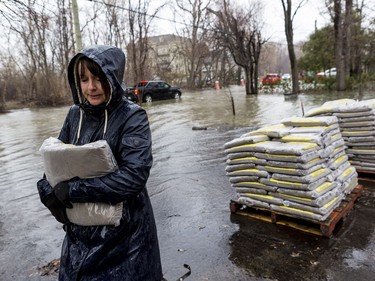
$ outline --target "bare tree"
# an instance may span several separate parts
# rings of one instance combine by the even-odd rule
[[[346,90],[346,83],[345,78],[349,73],[350,53],[349,49],[351,36],[350,35],[352,27],[352,18],[353,0],[330,0],[325,3],[330,13],[333,22],[334,32],[334,42],[335,62],[337,71],[336,80],[336,91],[342,91]]]
[[[6,89],[13,89],[14,95],[19,95],[15,98],[25,103],[33,103],[43,105],[62,104],[66,99],[60,99],[66,91],[65,74],[65,67],[68,59],[70,47],[68,36],[69,32],[69,10],[67,1],[57,1],[57,9],[52,9],[50,1],[44,1],[30,0],[26,3],[19,1],[9,1],[7,7],[3,11],[7,15],[2,23],[9,32],[8,42],[9,44],[9,60],[15,63],[11,64],[8,63],[8,71],[10,66],[16,68],[17,75],[13,75],[13,82],[7,81]],[[11,86],[9,83],[15,83]]]
[[[33,8],[36,3],[29,0],[27,7],[22,6],[18,6],[13,10],[14,16],[18,20],[10,22],[10,27],[12,31],[18,34],[24,47],[23,54],[23,65],[25,77],[28,82],[28,86],[25,92],[24,100],[36,100],[39,94],[43,92],[41,103],[45,103],[42,101],[50,99],[51,92],[45,89],[52,89],[48,86],[51,80],[46,49],[47,41],[47,29],[50,19],[44,12],[45,7],[42,2],[38,12]]]
[[[104,22],[106,27],[107,27],[103,34],[104,36],[100,39],[106,44],[113,45],[119,47],[119,48],[126,47],[127,38],[128,30],[127,17],[129,9],[125,8],[126,2],[125,0],[110,0],[105,2],[105,7]],[[99,16],[97,15],[101,13],[99,9],[96,16],[94,20]]]
[[[138,1],[137,5],[133,5],[131,0],[128,0],[129,10],[128,15],[129,35],[128,56],[128,60],[127,75],[129,80],[135,83],[149,75],[149,67],[147,62],[147,58],[149,49],[149,44],[148,39],[150,26],[155,17],[164,5],[159,6],[152,12],[150,12],[150,0]]]
[[[362,24],[366,16],[365,16],[363,11],[365,6],[365,0],[357,1],[357,2],[353,12],[353,25],[351,29],[351,34],[350,36],[351,40],[349,40],[350,46],[350,56],[351,60],[350,65],[350,69],[349,71],[350,75],[360,76],[363,70],[361,65],[363,61],[364,54],[366,53],[366,48],[363,48],[366,44],[369,41],[365,39],[365,32],[362,26]]]
[[[260,3],[254,3],[246,10],[242,7],[233,8],[229,1],[224,0],[219,11],[209,10],[211,13],[215,14],[217,18],[217,22],[214,29],[218,38],[226,48],[228,48],[236,64],[242,67],[245,71],[246,93],[249,94],[258,94],[258,68],[262,45],[266,42],[262,38],[257,15],[261,9]]]
[[[59,70],[57,70],[60,74],[61,77],[66,77],[66,68],[68,64],[73,47],[73,42],[69,36],[71,32],[69,23],[72,22],[71,14],[71,9],[69,1],[63,0],[61,1],[57,1],[57,11],[55,15],[56,19],[56,31],[55,35],[52,40],[51,45],[56,46],[51,51],[54,57],[56,57]]]
[[[296,9],[292,12],[292,0],[281,0],[284,16],[285,34],[286,36],[289,56],[292,78],[292,93],[299,93],[299,80],[298,82],[299,75],[296,56],[294,48],[293,35],[293,21],[295,16],[298,11],[308,0],[300,0],[297,5]]]
[[[189,39],[183,41],[185,49],[187,79],[187,87],[192,90],[196,85],[196,80],[200,80],[201,72],[205,60],[208,56],[209,52],[205,41],[207,30],[205,26],[207,23],[206,19],[208,7],[211,5],[211,0],[206,1],[202,0],[175,0],[177,8],[176,12],[179,18],[183,20],[184,24],[183,33],[183,37],[187,38]]]

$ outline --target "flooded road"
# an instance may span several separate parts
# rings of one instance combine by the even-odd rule
[[[310,109],[319,106],[326,101],[342,98],[366,99],[375,98],[371,91],[360,96],[356,93],[338,93],[301,94],[296,97],[286,99],[282,94],[261,94],[257,96],[246,96],[242,87],[231,87],[230,91],[233,96],[236,112],[234,116],[228,89],[193,92],[183,92],[182,99],[157,102],[142,105],[148,112],[153,138],[154,163],[147,186],[151,197],[158,229],[164,276],[169,281],[176,280],[187,271],[182,264],[189,264],[193,273],[185,280],[348,280],[369,280],[375,275],[375,186],[366,187],[362,196],[338,233],[330,239],[310,235],[264,222],[231,215],[229,209],[229,201],[234,198],[234,193],[225,174],[225,158],[223,144],[255,128],[278,122],[284,117],[301,116]],[[16,110],[0,116],[0,280],[56,280],[56,275],[40,276],[38,269],[59,256],[64,231],[40,202],[36,189],[36,181],[42,176],[43,167],[38,150],[44,139],[58,134],[69,107],[56,108]]]

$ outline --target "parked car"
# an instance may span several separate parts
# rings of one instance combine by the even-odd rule
[[[127,89],[125,93],[125,97],[137,103],[141,97],[143,102],[151,102],[155,100],[174,99],[179,99],[182,93],[180,88],[172,86],[164,81],[149,81],[143,80],[133,87]]]
[[[291,78],[291,74],[289,73],[284,73],[281,77],[282,80],[290,80]]]
[[[316,76],[317,78],[330,77],[335,77],[336,75],[336,68],[332,68],[328,69],[322,72],[317,73]]]
[[[125,93],[125,97],[128,99],[134,101],[132,102],[137,102],[138,88],[140,87],[144,87],[150,81],[146,80],[140,80],[138,83],[131,87],[127,87]]]
[[[268,73],[261,81],[263,85],[270,85],[277,84],[281,82],[281,78],[279,74],[275,73]]]

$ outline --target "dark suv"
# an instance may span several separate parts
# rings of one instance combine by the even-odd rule
[[[144,83],[138,83],[134,88],[128,88],[125,94],[126,98],[127,98],[133,101],[138,102],[141,97],[143,102],[151,102],[155,100],[172,99],[179,99],[182,95],[180,88],[172,86],[164,81],[148,81],[147,83],[143,82]]]

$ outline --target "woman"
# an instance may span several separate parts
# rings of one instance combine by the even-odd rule
[[[146,188],[146,184],[152,164],[151,134],[146,113],[141,107],[126,100],[123,96],[125,87],[122,81],[125,64],[125,55],[119,48],[108,46],[93,46],[83,50],[72,58],[68,67],[68,78],[72,93],[74,104],[70,109],[58,138],[64,143],[82,145],[103,139],[107,141],[116,159],[119,169],[105,176],[89,179],[76,178],[57,184],[53,189],[45,178],[38,181],[37,186],[41,200],[50,210],[57,220],[63,223],[66,233],[62,248],[59,280],[110,280],[133,281],[162,280],[162,270],[155,222],[152,208]],[[101,202],[112,204],[123,202],[122,218],[119,226],[81,226],[70,223],[66,215],[66,207],[71,207],[71,202]]]

